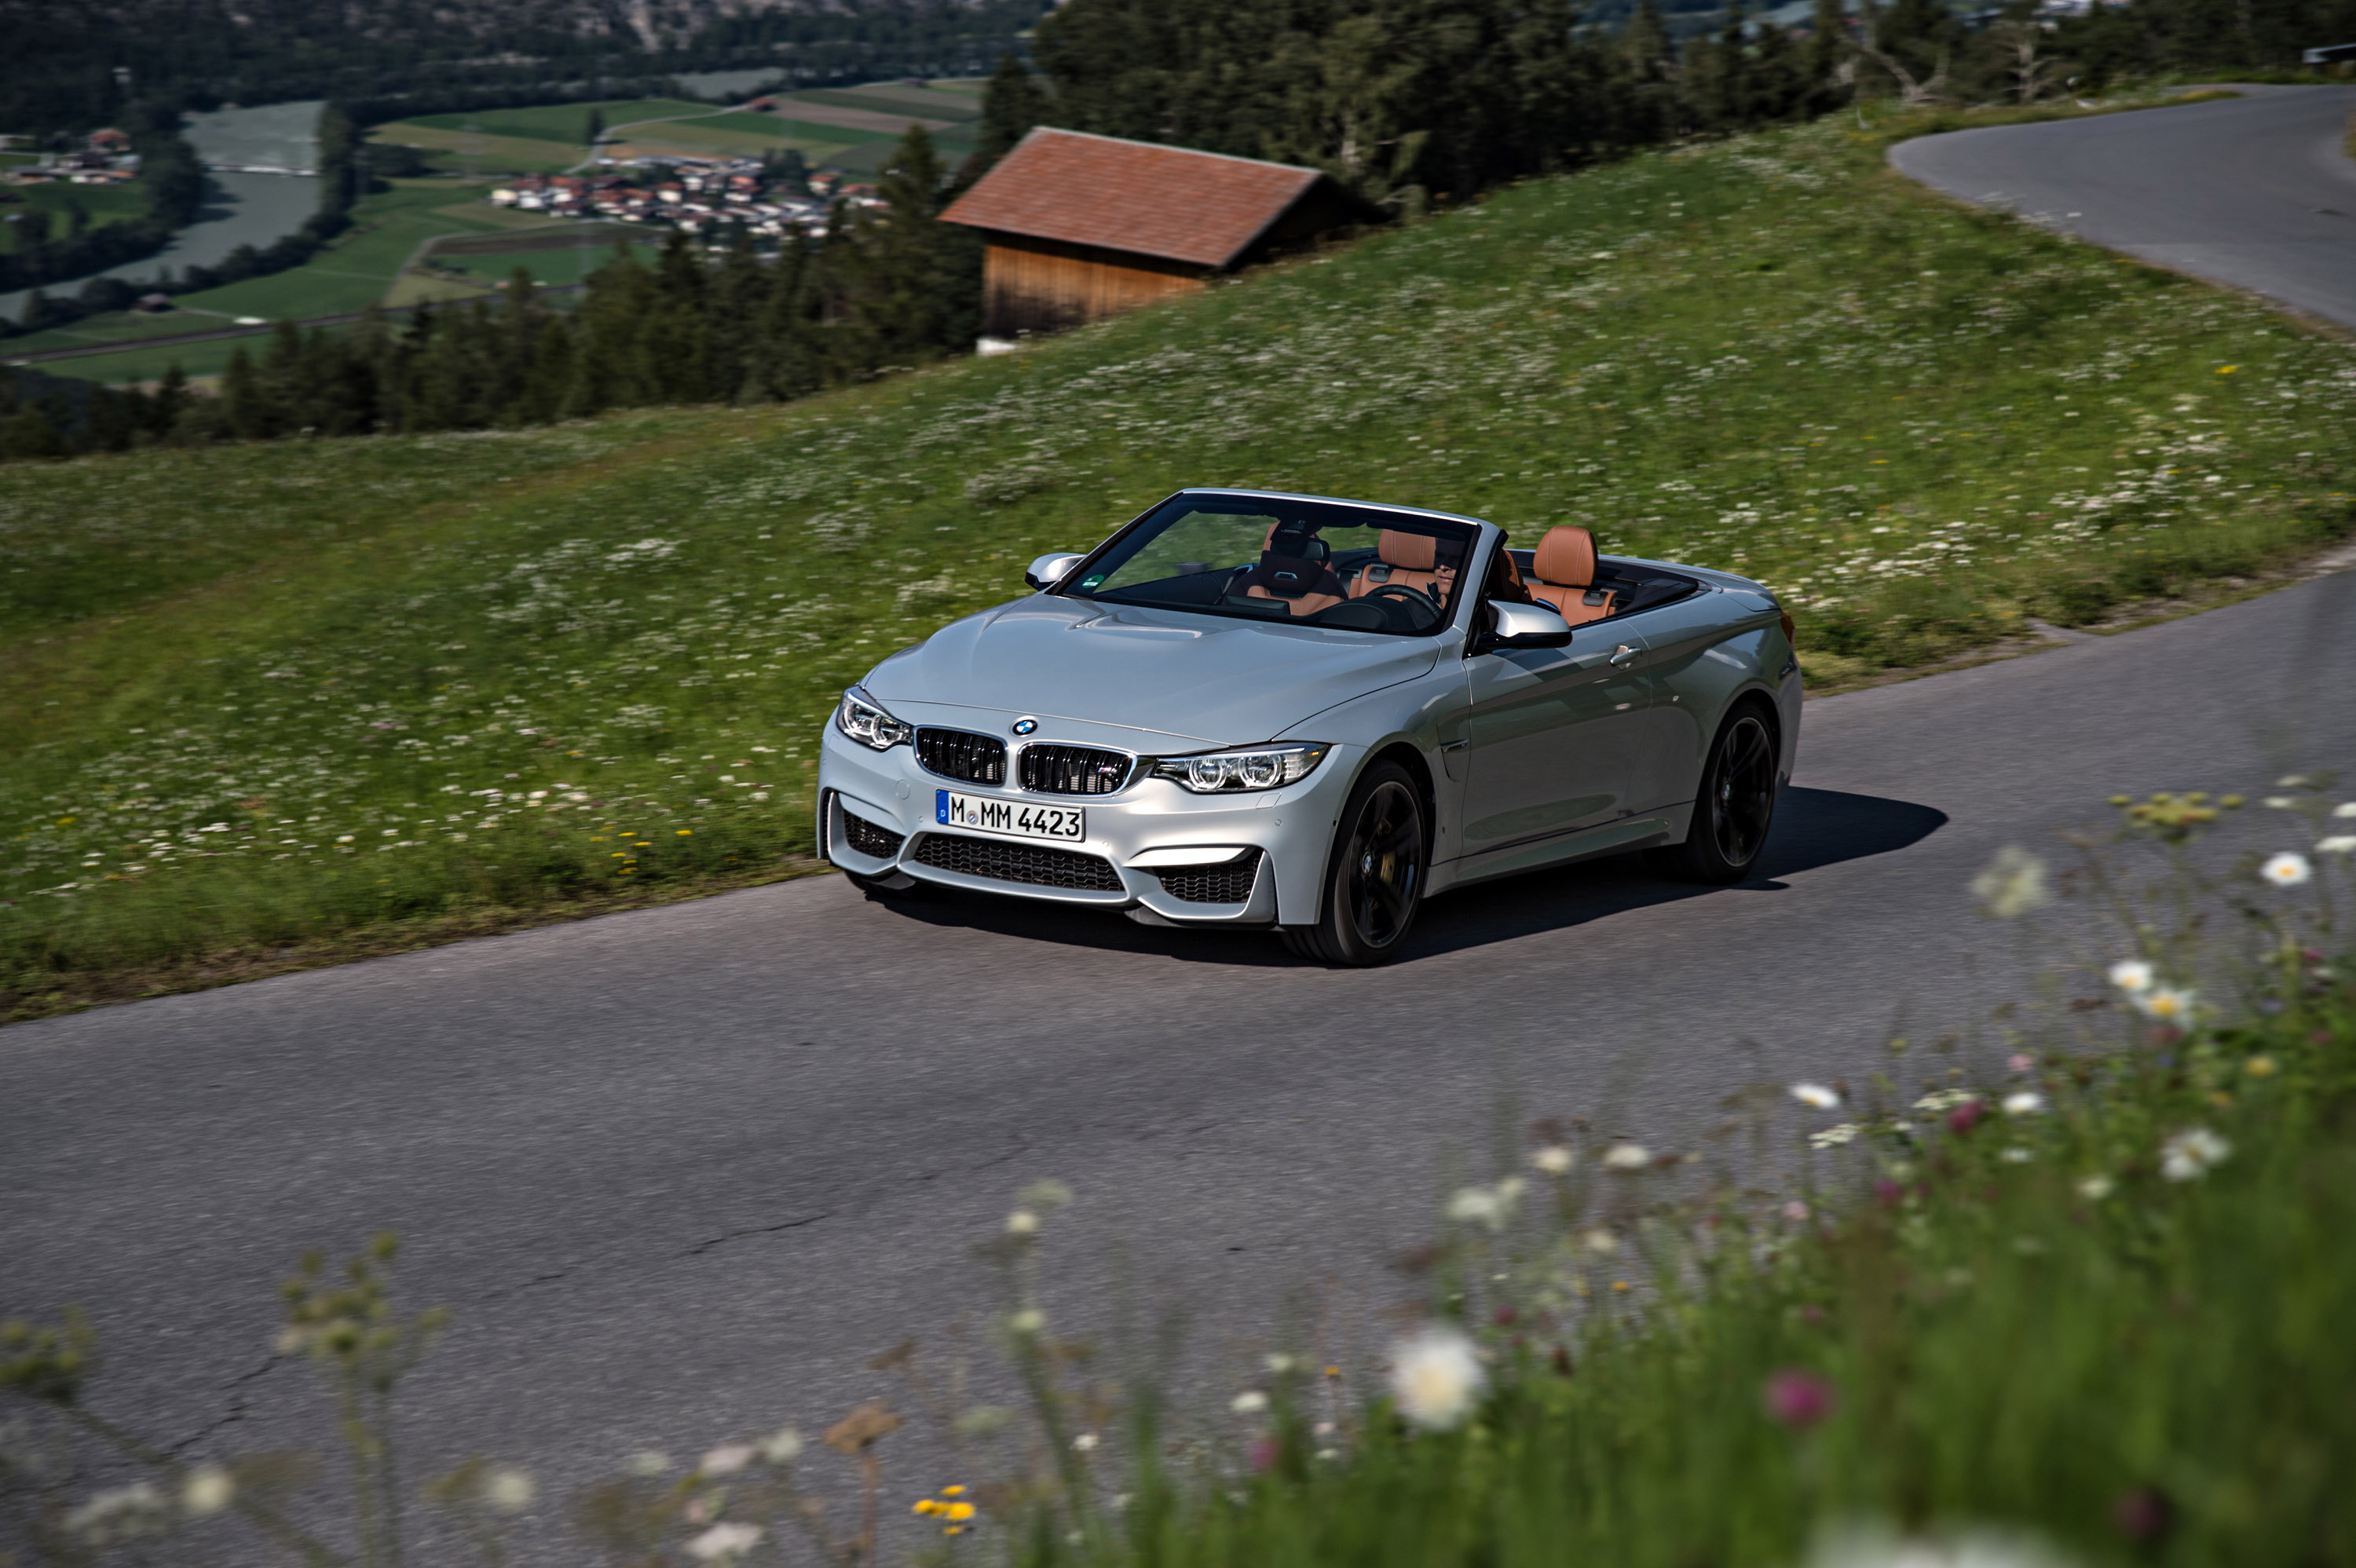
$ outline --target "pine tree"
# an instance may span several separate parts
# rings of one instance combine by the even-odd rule
[[[1047,97],[1021,59],[1010,52],[1002,56],[982,95],[982,115],[976,133],[975,149],[960,174],[961,183],[969,184],[994,165],[1047,115]]]

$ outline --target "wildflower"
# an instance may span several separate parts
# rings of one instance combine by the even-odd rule
[[[1642,1170],[1652,1162],[1651,1152],[1640,1144],[1623,1141],[1614,1144],[1602,1157],[1602,1163],[1606,1168],[1620,1172],[1629,1172]]]
[[[1794,1430],[1803,1430],[1819,1424],[1832,1414],[1837,1399],[1833,1386],[1815,1373],[1801,1369],[1785,1369],[1773,1373],[1762,1387],[1762,1403],[1766,1414],[1779,1424]]]
[[[2260,869],[2260,875],[2274,885],[2285,888],[2297,886],[2308,880],[2312,874],[2311,865],[2304,856],[2292,852],[2281,852],[2268,859]]]
[[[1619,1251],[1620,1243],[1613,1232],[1602,1227],[1593,1227],[1581,1233],[1580,1241],[1588,1250],[1600,1255],[1608,1255]]]
[[[1858,1136],[1860,1129],[1855,1123],[1842,1123],[1810,1135],[1808,1141],[1812,1149],[1824,1150],[1844,1146],[1852,1141]]]
[[[1015,1335],[1027,1337],[1038,1334],[1044,1330],[1045,1324],[1044,1313],[1036,1307],[1020,1308],[1007,1317],[1007,1328]]]
[[[669,1456],[658,1451],[645,1450],[633,1454],[626,1463],[626,1467],[630,1474],[644,1478],[653,1478],[662,1476],[670,1468],[671,1461]]]
[[[1575,1162],[1575,1156],[1572,1150],[1562,1145],[1549,1145],[1535,1150],[1530,1157],[1531,1166],[1546,1174],[1558,1176],[1568,1173]]]
[[[484,1477],[479,1489],[483,1501],[497,1511],[512,1514],[519,1512],[530,1506],[537,1491],[533,1477],[523,1470],[509,1467],[500,1467],[490,1471]]]
[[[65,1517],[66,1531],[88,1545],[98,1546],[162,1533],[170,1524],[164,1499],[151,1484],[141,1482],[100,1492]]]
[[[1086,1453],[1093,1452],[1098,1445],[1100,1440],[1098,1434],[1091,1432],[1085,1432],[1076,1435],[1071,1444],[1076,1452]]]
[[[2316,846],[2317,851],[2328,854],[2345,855],[2356,854],[2356,835],[2331,835],[2319,841]]]
[[[2244,1064],[2245,1072],[2254,1077],[2270,1077],[2279,1070],[2277,1062],[2269,1055],[2261,1053],[2249,1058]]]
[[[2113,965],[2108,971],[2108,977],[2113,986],[2132,995],[2143,993],[2150,988],[2156,978],[2152,965],[2141,960],[2124,960]]]
[[[1073,1191],[1065,1182],[1053,1179],[1042,1179],[1028,1184],[1017,1197],[1018,1205],[1045,1214],[1073,1202]]]
[[[335,840],[337,844],[353,842],[355,836],[348,834],[337,837]]]
[[[1470,1187],[1460,1189],[1451,1200],[1447,1209],[1447,1217],[1454,1222],[1483,1225],[1493,1231],[1502,1230],[1510,1218],[1515,1204],[1524,1189],[1524,1183],[1517,1178],[1509,1178],[1492,1187]]]
[[[2184,988],[2160,987],[2133,998],[2134,1005],[2147,1016],[2162,1024],[2179,1025],[2190,1020],[2195,1005],[2195,992]]]
[[[2008,1147],[2001,1151],[1998,1157],[2007,1163],[2022,1164],[2032,1162],[2034,1157],[2033,1151],[2023,1146],[2015,1145]]]
[[[1402,1415],[1416,1425],[1433,1432],[1452,1429],[1468,1415],[1485,1388],[1485,1374],[1472,1341],[1453,1328],[1434,1325],[1392,1348],[1390,1387]]]
[[[1793,1098],[1814,1109],[1827,1110],[1834,1108],[1840,1103],[1840,1096],[1836,1091],[1822,1085],[1804,1082],[1791,1085],[1789,1092]]]
[[[716,1447],[706,1454],[699,1463],[699,1471],[705,1476],[721,1476],[733,1474],[744,1468],[755,1456],[755,1449],[750,1444],[735,1444]]]
[[[2081,1179],[2075,1186],[2080,1196],[2090,1201],[2101,1201],[2115,1190],[2115,1180],[2106,1174],[2095,1173]]]
[[[1016,1209],[1008,1215],[1003,1228],[1009,1235],[1026,1236],[1034,1234],[1040,1227],[1040,1217],[1030,1210]]]
[[[1269,1353],[1264,1360],[1264,1364],[1269,1372],[1276,1375],[1285,1375],[1299,1369],[1299,1361],[1291,1355],[1281,1352]]]
[[[2340,804],[2333,809],[2331,816],[2336,818],[2356,818],[2356,800]]]
[[[1850,1523],[1821,1535],[1812,1547],[1804,1568],[2065,1568],[2069,1561],[2035,1540],[2010,1533],[1978,1530],[1946,1538],[1899,1538],[1880,1525]]]
[[[234,1496],[235,1483],[230,1472],[217,1465],[204,1465],[191,1471],[181,1485],[180,1504],[183,1512],[190,1518],[207,1517],[227,1508]]]
[[[2282,810],[2294,809],[2300,804],[2296,797],[2286,795],[2276,795],[2265,798],[2262,804],[2267,808]]]
[[[761,1538],[763,1531],[758,1526],[742,1522],[723,1522],[713,1525],[689,1541],[685,1547],[690,1555],[703,1563],[731,1560],[750,1550]]]
[[[2199,1179],[2231,1155],[2231,1144],[2204,1127],[2195,1126],[2173,1134],[2161,1146],[2162,1175],[2170,1181],[2182,1182]]]
[[[1266,1411],[1269,1402],[1265,1393],[1256,1390],[1248,1390],[1237,1395],[1231,1402],[1231,1410],[1239,1414],[1252,1414]]]
[[[2033,1115],[2044,1110],[2046,1103],[2042,1095],[2030,1091],[2020,1091],[2006,1096],[2000,1104],[2007,1115],[2016,1116]]]
[[[1951,1132],[1959,1135],[1968,1134],[1987,1114],[1987,1102],[1973,1097],[1955,1106],[1947,1113],[1946,1123]]]
[[[1989,914],[2001,919],[2013,919],[2052,902],[2047,879],[2046,861],[2019,847],[2008,846],[1998,850],[1991,863],[1970,883],[1970,891]]]
[[[1785,1220],[1795,1223],[1805,1222],[1810,1218],[1810,1210],[1804,1202],[1795,1200],[1785,1202],[1781,1211]]]
[[[760,1457],[774,1466],[789,1463],[799,1456],[803,1446],[803,1438],[797,1429],[788,1424],[759,1444]]]

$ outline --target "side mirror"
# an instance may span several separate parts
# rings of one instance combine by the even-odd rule
[[[1569,645],[1572,637],[1571,627],[1557,611],[1546,604],[1491,601],[1481,612],[1486,625],[1476,636],[1474,653],[1505,650],[1558,648]]]
[[[1043,591],[1053,587],[1086,557],[1081,552],[1052,552],[1034,559],[1024,572],[1024,581],[1032,589]]]

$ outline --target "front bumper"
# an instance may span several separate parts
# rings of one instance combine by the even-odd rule
[[[881,753],[843,738],[829,721],[820,753],[818,840],[825,858],[844,870],[873,878],[901,873],[917,880],[1001,895],[1110,909],[1141,909],[1173,923],[1207,926],[1308,923],[1315,919],[1325,856],[1364,748],[1336,745],[1311,777],[1281,789],[1249,794],[1194,795],[1168,780],[1141,778],[1113,795],[1076,796],[967,783],[929,773],[905,744]],[[1075,808],[1086,813],[1083,839],[1050,842],[939,825],[936,811],[937,790],[1024,804]],[[1151,852],[1234,848],[1240,853],[1219,862],[1173,866]],[[881,829],[897,843],[858,827],[851,816]]]

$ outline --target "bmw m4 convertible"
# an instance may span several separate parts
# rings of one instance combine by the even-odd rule
[[[1187,489],[1151,507],[1089,552],[1041,556],[1025,574],[1031,595],[961,619],[884,660],[844,695],[822,739],[817,840],[832,864],[884,897],[936,886],[1119,910],[1150,925],[1270,928],[1301,955],[1335,965],[1376,965],[1398,952],[1425,899],[1488,878],[1644,848],[1673,872],[1707,882],[1740,880],[1758,859],[1796,752],[1802,694],[1791,619],[1761,584],[1718,571],[1599,555],[1588,529],[1556,526],[1526,550],[1491,522],[1415,508],[1241,489]]]

